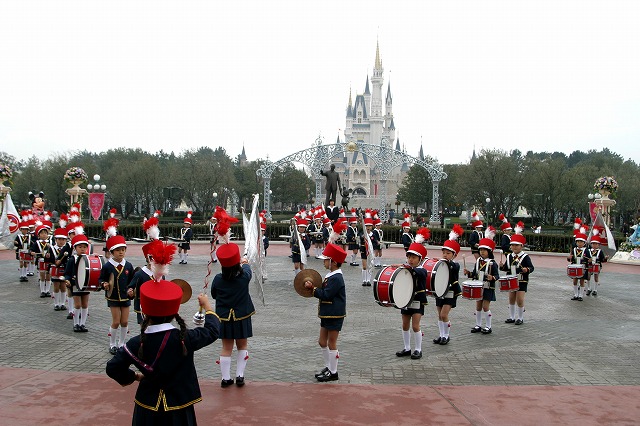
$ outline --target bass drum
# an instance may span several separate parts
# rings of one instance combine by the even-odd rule
[[[436,297],[443,297],[449,289],[449,269],[447,264],[445,261],[434,258],[427,258],[423,263],[422,267],[427,271],[427,294]]]
[[[82,255],[78,257],[76,264],[76,281],[77,291],[99,291],[100,289],[99,280],[100,274],[103,264],[103,257],[95,254],[91,254],[89,255]]]
[[[374,298],[379,305],[387,307],[395,307],[401,309],[409,305],[413,299],[413,278],[409,270],[403,267],[386,266],[378,271],[373,283],[373,288]]]

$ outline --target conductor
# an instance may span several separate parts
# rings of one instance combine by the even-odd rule
[[[326,177],[326,183],[325,188],[327,192],[326,197],[325,205],[329,205],[329,199],[337,200],[336,196],[341,187],[341,183],[339,173],[335,171],[335,165],[331,164],[329,171],[320,170],[320,174]]]

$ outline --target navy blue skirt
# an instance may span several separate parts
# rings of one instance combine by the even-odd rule
[[[321,318],[321,327],[326,329],[329,330],[334,330],[341,331],[343,325],[344,319],[345,318]]]
[[[483,291],[483,296],[482,300],[485,301],[496,301],[495,290],[496,289],[488,288],[484,288]]]
[[[134,409],[132,421],[132,425],[147,425],[151,426],[166,425],[184,425],[186,426],[197,425],[194,405],[190,405],[184,408],[176,410],[164,411],[161,403],[158,411],[149,410],[134,403]]]
[[[221,329],[220,338],[225,339],[244,339],[252,337],[252,326],[251,317],[249,317],[239,321],[221,321]]]

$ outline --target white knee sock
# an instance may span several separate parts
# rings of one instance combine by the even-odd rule
[[[80,317],[81,309],[79,308],[74,308],[73,311],[74,315],[73,316],[74,327],[76,325],[80,325]]]
[[[59,294],[59,306],[65,306],[67,302],[66,293],[66,291],[61,291]]]
[[[366,272],[366,279],[367,277],[366,281],[368,282],[371,282],[371,274],[369,270],[364,271]]]
[[[490,329],[491,329],[491,319],[492,315],[490,310],[488,311],[486,311],[485,314],[486,327]]]
[[[578,297],[582,297],[583,295],[584,288],[583,286],[579,286],[578,289]]]
[[[578,291],[578,287],[579,289],[578,285],[574,285],[573,288],[574,286],[574,297],[578,297],[579,292]]]
[[[51,285],[51,281],[45,281],[45,293],[50,293]]]
[[[231,378],[230,374],[231,362],[231,357],[226,357],[220,356],[219,361],[220,366],[221,370],[222,379],[225,380],[230,380]]]
[[[81,308],[81,312],[80,325],[85,325],[87,320],[88,314],[88,308]]]
[[[410,338],[411,332],[410,330],[404,331],[405,330],[402,331],[403,337],[404,349],[406,350],[410,350]]]
[[[111,327],[109,329],[109,344],[110,348],[116,346],[116,338],[118,329],[115,329]]]
[[[362,282],[366,282],[367,280],[367,272],[366,270],[362,270],[361,273],[362,278]]]
[[[511,319],[515,319],[516,305],[514,304],[509,304],[509,318]]]
[[[328,368],[329,368],[329,350],[328,346],[326,347],[321,347],[321,351],[325,367]]]
[[[413,333],[414,335],[414,350],[416,350],[420,352],[422,351],[422,334],[421,330],[418,331]]]
[[[297,276],[297,275],[300,271],[301,270],[296,268],[294,271],[294,277]]]
[[[121,324],[120,329],[119,338],[118,347],[120,347],[124,346],[126,340],[126,336],[128,332],[128,326],[123,327]]]
[[[524,307],[519,307],[517,308],[518,314],[518,319],[523,320],[524,311]]]
[[[439,336],[440,338],[444,337],[444,335],[443,322],[439,320],[438,319]]]
[[[244,372],[247,362],[249,358],[247,350],[239,350],[237,354],[237,356],[236,377],[244,377]]]
[[[332,374],[338,373],[337,372],[337,368],[338,364],[339,354],[338,350],[330,350],[329,353],[329,369]]]
[[[184,256],[184,261],[187,262],[188,257],[188,253],[185,253]]]
[[[445,336],[443,337],[449,338],[450,332],[451,324],[449,321],[445,323],[443,321],[444,327]]]
[[[44,281],[40,280],[39,281],[40,292],[43,293],[45,292],[45,285]]]
[[[476,325],[477,327],[481,327],[482,323],[482,311],[480,310],[478,311],[476,311]]]

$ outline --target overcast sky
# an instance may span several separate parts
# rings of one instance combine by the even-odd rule
[[[85,149],[94,152],[120,147],[142,148],[151,152],[222,146],[231,157],[237,157],[244,143],[249,161],[268,157],[274,161],[310,146],[319,135],[332,144],[344,127],[349,92],[362,94],[367,76],[372,74],[377,39],[384,70],[383,97],[390,80],[395,124],[400,141],[410,155],[417,155],[422,141],[425,152],[445,164],[467,162],[473,149],[489,148],[571,152],[607,148],[640,163],[640,1],[479,1],[139,1],[4,1],[0,2],[0,149],[19,159]]]

